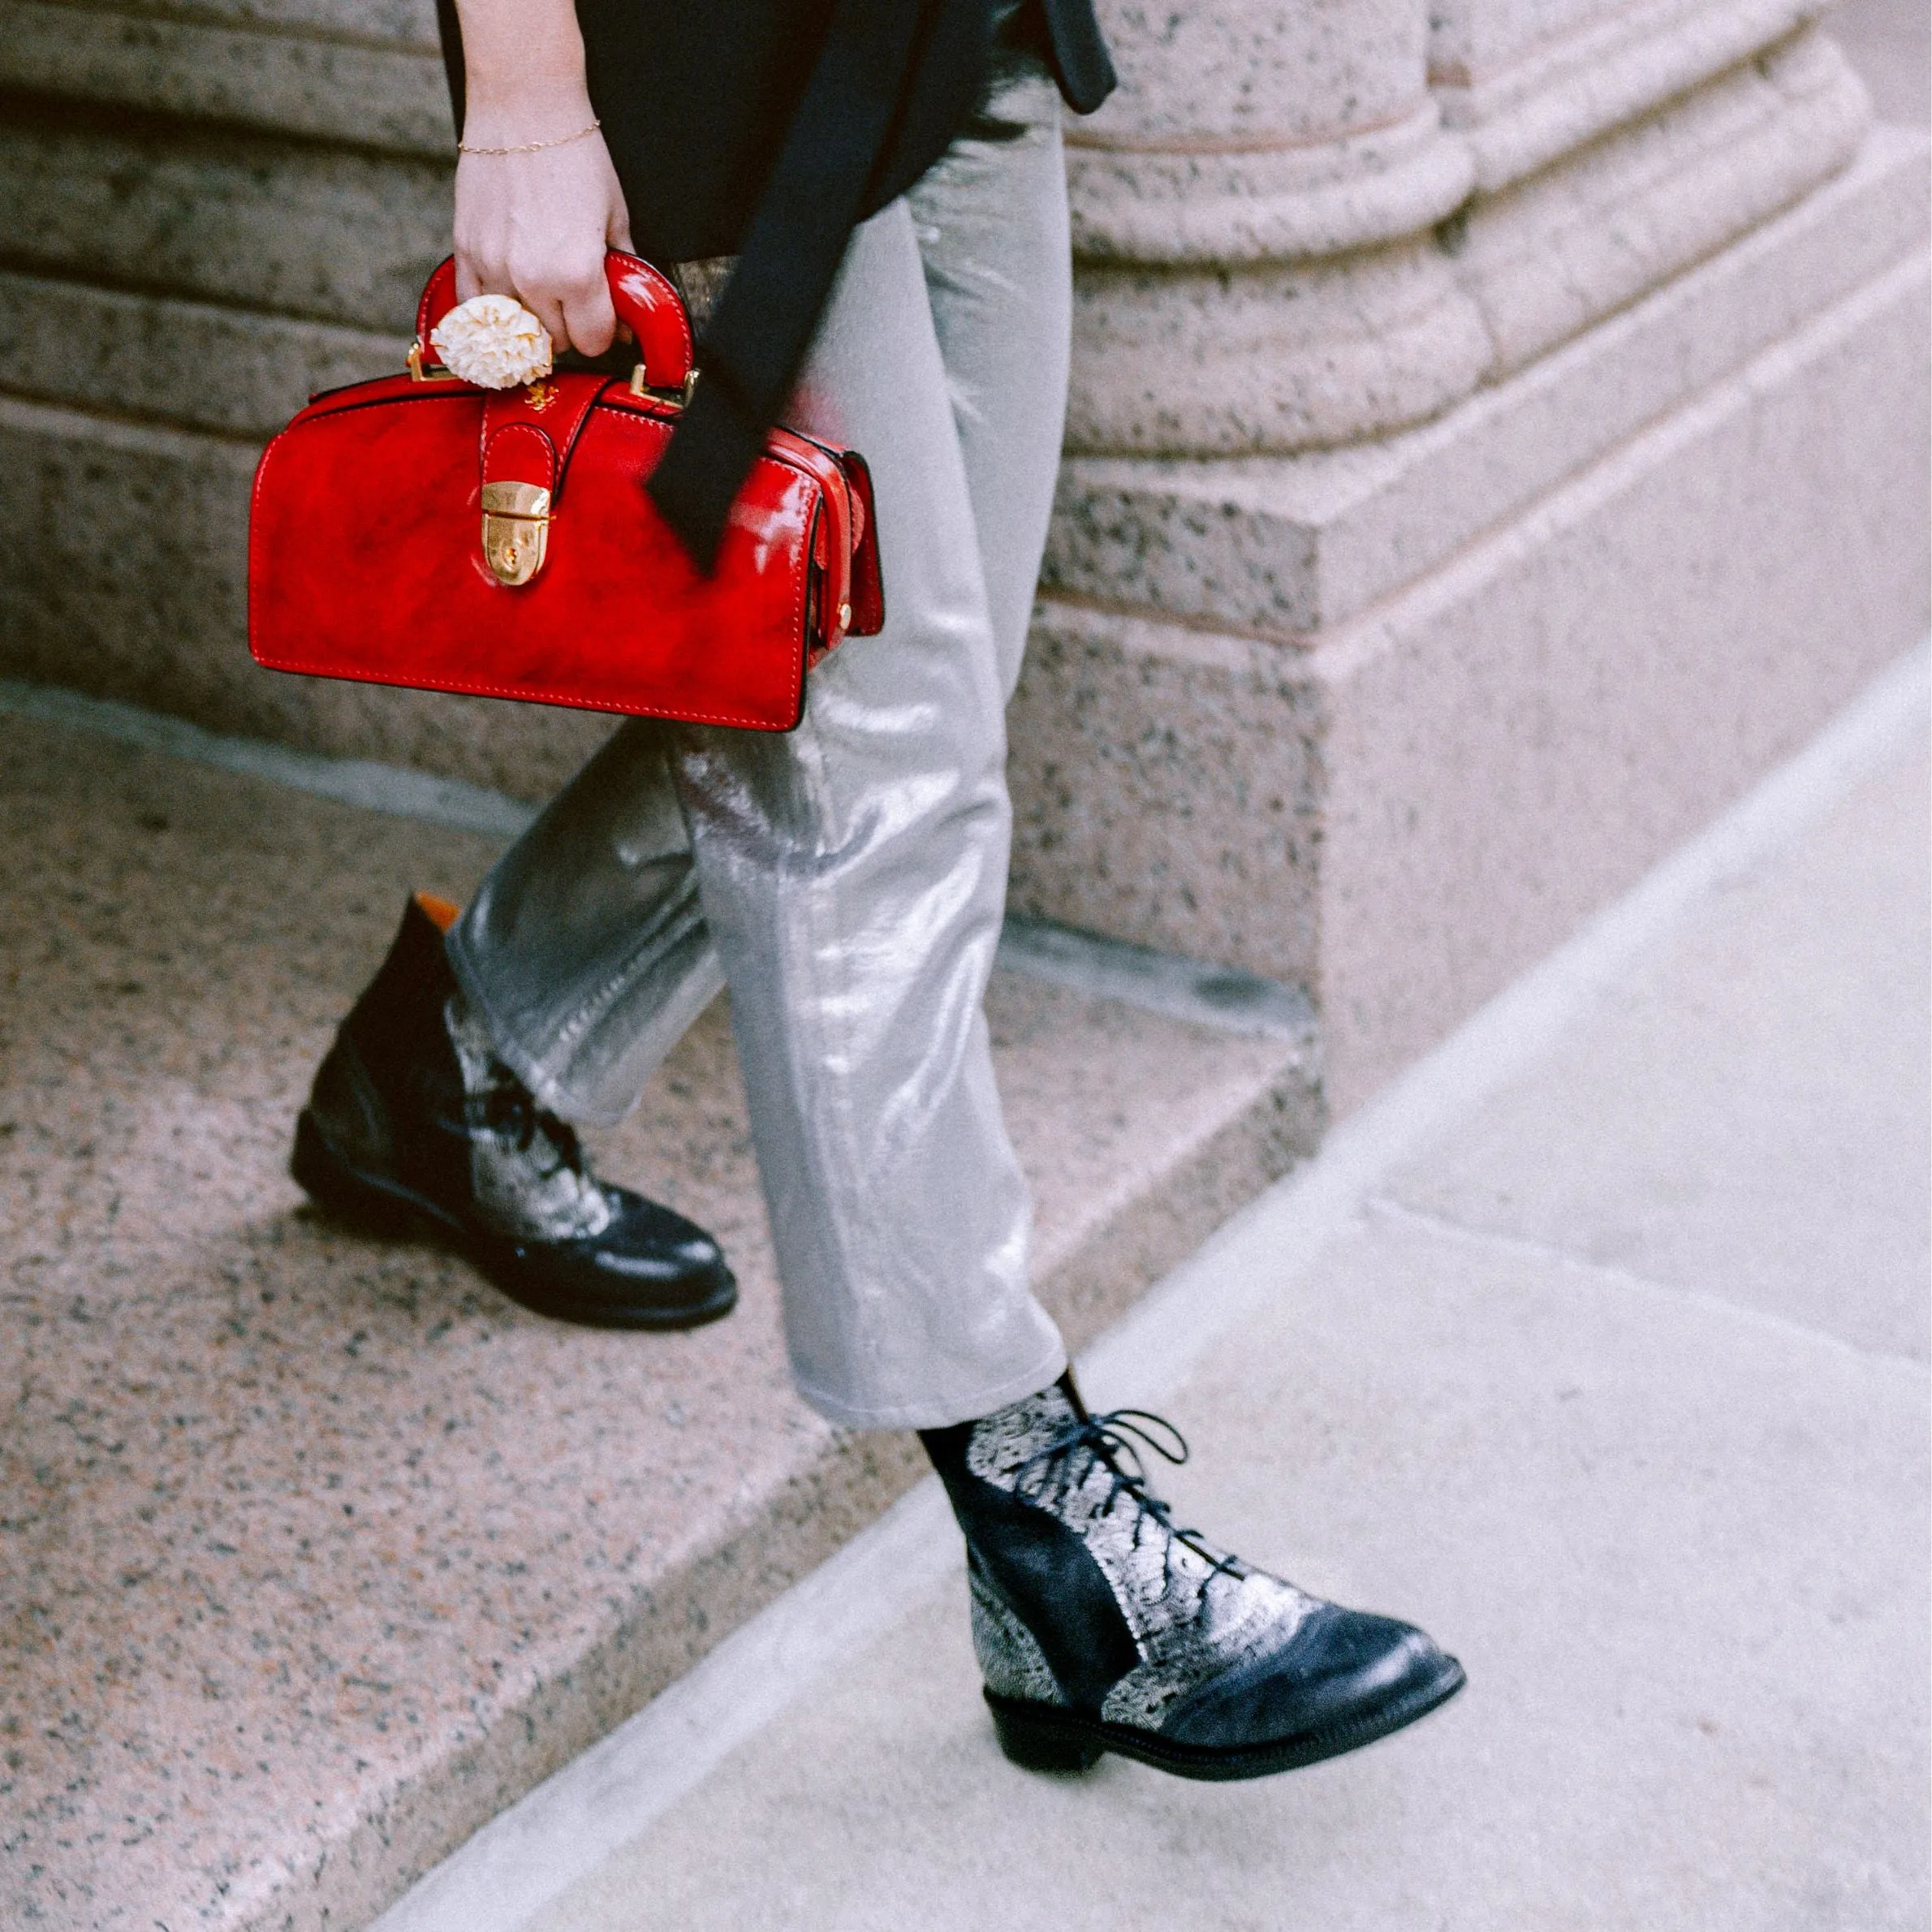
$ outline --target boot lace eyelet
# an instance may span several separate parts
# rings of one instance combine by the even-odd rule
[[[1015,1470],[1016,1489],[1024,1494],[1031,1473],[1037,1468],[1053,1499],[1048,1507],[1059,1509],[1084,1481],[1095,1464],[1107,1470],[1110,1479],[1103,1514],[1125,1494],[1136,1509],[1132,1544],[1136,1552],[1150,1520],[1167,1537],[1162,1550],[1162,1594],[1171,1593],[1174,1585],[1174,1548],[1178,1543],[1210,1564],[1209,1577],[1244,1573],[1239,1559],[1207,1544],[1200,1530],[1174,1524],[1171,1507],[1151,1493],[1143,1450],[1150,1451],[1175,1467],[1188,1462],[1190,1451],[1181,1432],[1167,1419],[1140,1408],[1122,1408],[1076,1420],[1058,1431]]]

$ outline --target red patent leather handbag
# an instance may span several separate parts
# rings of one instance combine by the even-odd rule
[[[694,381],[692,334],[682,301],[666,278],[639,259],[612,252],[606,264],[617,314],[636,337],[640,360],[632,379],[564,372],[511,390],[484,390],[436,367],[429,332],[455,304],[454,263],[442,264],[425,289],[408,372],[317,395],[267,447],[255,477],[249,532],[248,628],[252,656],[275,670],[761,730],[791,730],[802,715],[806,671],[847,635],[878,632],[885,616],[869,473],[860,455],[775,429],[734,507],[712,576],[701,575],[645,490]]]

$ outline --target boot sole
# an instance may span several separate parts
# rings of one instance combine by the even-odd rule
[[[1456,1659],[1445,1658],[1446,1667],[1430,1682],[1359,1717],[1303,1734],[1252,1745],[1217,1747],[1191,1744],[1033,1701],[1005,1697],[988,1689],[984,1692],[1002,1750],[1011,1762],[1032,1770],[1069,1774],[1089,1770],[1108,1751],[1175,1775],[1203,1781],[1236,1781],[1257,1778],[1307,1766],[1353,1751],[1405,1727],[1438,1707],[1463,1688],[1466,1676]]]
[[[581,1326],[629,1330],[676,1330],[704,1325],[729,1314],[738,1300],[735,1281],[729,1274],[703,1300],[671,1309],[587,1305],[530,1284],[515,1244],[472,1229],[426,1197],[385,1175],[360,1168],[336,1148],[306,1108],[299,1115],[290,1165],[291,1176],[330,1217],[358,1231],[392,1239],[429,1238],[461,1253],[504,1295],[535,1313]]]

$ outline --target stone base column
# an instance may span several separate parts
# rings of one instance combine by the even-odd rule
[[[1222,455],[1345,442],[1426,418],[1476,386],[1490,360],[1481,318],[1430,231],[1464,202],[1474,179],[1465,147],[1445,135],[1427,84],[1425,19],[1415,0],[1333,0],[1323,6],[1190,6],[1156,15],[1121,6],[1106,19],[1122,86],[1101,114],[1068,129],[1069,183],[1078,278],[1068,445],[1075,451]]]
[[[1322,1018],[1331,1105],[1351,1107],[1797,744],[1876,668],[1925,634],[1925,151],[1917,137],[1869,132],[1862,88],[1796,0],[1625,7],[1472,0],[1438,7],[1425,36],[1438,114],[1423,152],[1459,145],[1470,188],[1455,208],[1409,235],[1322,229],[1330,182],[1357,136],[1338,138],[1246,228],[1224,216],[1171,223],[1166,263],[1152,262],[1163,183],[1201,180],[1192,149],[1227,136],[1198,114],[1171,131],[1128,89],[1132,141],[1100,115],[1072,166],[1076,197],[1106,183],[1098,218],[1083,216],[1079,394],[1033,657],[1014,712],[1017,902],[1029,912],[1253,969],[1306,989]]]

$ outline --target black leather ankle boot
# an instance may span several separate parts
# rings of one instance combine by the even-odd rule
[[[721,1317],[735,1305],[736,1283],[716,1242],[700,1227],[665,1207],[593,1177],[575,1134],[494,1057],[486,1035],[465,1011],[445,952],[440,903],[418,896],[409,902],[388,956],[340,1028],[298,1121],[291,1172],[319,1205],[351,1223],[384,1232],[433,1231],[459,1248],[507,1295],[543,1314],[593,1326],[653,1328],[688,1327]]]
[[[1343,1753],[1403,1727],[1448,1699],[1464,1682],[1461,1667],[1415,1627],[1318,1600],[1173,1525],[1168,1508],[1149,1492],[1135,1441],[1178,1463],[1188,1451],[1172,1425],[1138,1410],[1089,1417],[1070,1378],[977,1421],[921,1434],[966,1537],[973,1635],[998,1735],[1007,1757],[1033,1770],[1083,1770],[1109,1749],[1182,1776],[1212,1780],[1253,1778]]]

